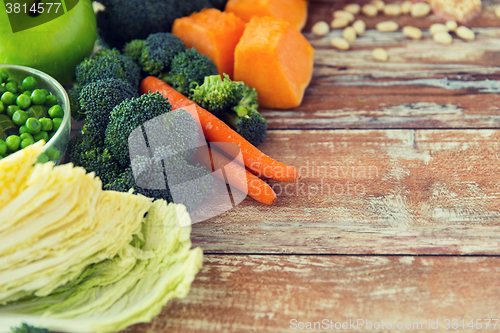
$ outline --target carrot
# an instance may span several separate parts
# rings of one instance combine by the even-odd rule
[[[149,76],[142,80],[140,87],[140,93],[143,94],[150,91],[155,92],[160,92],[163,96],[167,98],[174,109],[182,108],[191,105],[196,106],[187,110],[195,119],[199,119],[205,137],[208,141],[215,142],[228,142],[233,143],[240,147],[245,166],[259,177],[262,176],[280,181],[294,181],[300,178],[297,170],[273,159],[263,153],[251,144],[223,122],[206,110],[202,108],[166,83],[156,77]]]
[[[254,199],[259,202],[270,205],[276,201],[277,197],[273,189],[266,183],[248,171],[241,165],[237,162],[233,162],[225,156],[214,149],[208,147],[208,151],[204,149],[199,149],[192,160],[196,161],[210,170],[219,170],[223,169],[227,178],[225,180],[223,173],[215,173],[215,175],[223,181],[227,181],[228,184],[247,194]],[[208,153],[213,157],[211,159]],[[212,160],[214,165],[212,167]]]

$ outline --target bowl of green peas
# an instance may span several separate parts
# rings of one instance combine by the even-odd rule
[[[65,90],[54,78],[38,70],[29,67],[14,65],[0,65],[0,160],[40,140],[44,140],[45,153],[39,157],[39,162],[45,162],[52,161],[59,164],[66,149],[69,139],[71,126],[70,107],[69,99]]]

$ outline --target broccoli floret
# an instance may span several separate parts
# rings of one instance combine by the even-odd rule
[[[83,88],[79,85],[75,83],[72,88],[70,88],[67,92],[70,103],[71,114],[72,118],[76,121],[80,121],[85,120],[85,114],[81,113],[79,101],[79,96],[82,89]]]
[[[192,0],[188,1],[184,0],[100,0],[106,9],[97,13],[97,19],[98,31],[101,37],[112,46],[117,47],[121,49],[125,43],[135,39],[146,39],[150,34],[160,32],[170,32],[175,19],[189,15],[206,7],[212,7],[210,1],[206,0]]]
[[[126,99],[139,96],[137,90],[132,87],[129,83],[118,79],[109,79],[93,82],[86,85],[81,91],[79,98],[80,112],[86,115],[86,124],[82,133],[86,134],[87,139],[91,142],[95,143],[104,141],[106,129],[109,122],[109,117],[114,107]]]
[[[168,182],[169,190],[171,194],[173,202],[185,205],[188,212],[193,212],[196,208],[209,194],[213,186],[213,180],[206,168],[198,165],[194,166],[189,164],[184,160],[179,160],[174,162],[171,160],[166,160],[164,164]]]
[[[238,104],[234,107],[232,112],[225,112],[221,119],[234,129],[244,138],[254,145],[258,145],[262,143],[267,133],[267,121],[257,110],[258,106],[257,101],[258,96],[256,90],[245,85],[243,89],[243,97]]]
[[[170,103],[159,93],[152,93],[142,95],[137,98],[127,99],[115,107],[110,114],[110,119],[105,136],[105,145],[120,164],[125,167],[129,166],[130,162],[128,146],[128,139],[133,130],[141,126],[147,121],[172,110]]]
[[[267,121],[260,114],[257,110],[258,106],[257,100],[258,96],[256,89],[249,87],[242,82],[231,81],[226,74],[223,81],[218,74],[213,76],[205,77],[203,85],[196,87],[193,91],[192,100],[218,117],[238,132],[244,138],[254,145],[259,145],[264,139],[267,133]]]
[[[109,190],[121,192],[127,192],[133,188],[135,192],[150,198],[162,199],[172,203],[172,198],[168,189],[148,189],[137,186],[132,169],[129,167],[112,182],[104,186],[104,190]]]
[[[170,73],[166,76],[161,77],[167,82],[170,83],[173,87],[184,95],[190,98],[192,94],[192,90],[203,83],[205,77],[217,74],[217,69],[214,63],[210,58],[198,52],[193,47],[175,56],[172,62]]]
[[[236,106],[242,98],[244,84],[241,82],[235,82],[230,80],[228,75],[224,74],[225,79],[224,80],[218,75],[206,76],[202,85],[197,87],[193,90],[191,99],[200,106],[217,116],[227,111],[230,111],[231,107]]]
[[[123,52],[123,53],[128,56],[132,58],[134,62],[138,63],[142,53],[142,49],[144,45],[145,41],[140,39],[135,39],[124,45]]]
[[[192,158],[198,147],[198,141],[199,137],[197,124],[190,114],[182,110],[177,110],[165,114],[143,124],[143,130],[139,135],[145,135],[145,143],[138,141],[139,147],[130,151],[139,154],[131,157],[131,167],[105,188],[117,191],[127,191],[132,187],[139,193],[146,196],[184,204],[192,212],[211,190],[213,181],[207,170],[203,167],[190,165],[186,160]],[[148,147],[141,148],[141,144],[147,144]]]
[[[155,158],[134,160],[132,164],[134,169],[128,168],[112,182],[103,187],[107,190],[112,190],[122,192],[127,192],[132,188],[138,193],[151,198],[160,199],[185,205],[189,213],[193,212],[196,208],[209,194],[213,186],[213,179],[205,168],[197,165],[195,166],[188,164],[185,160],[176,158],[177,159],[164,160],[163,167]],[[154,188],[154,186],[147,186],[153,188],[144,188],[137,184],[148,184],[151,175],[158,173],[158,167],[163,174],[166,188],[162,189]]]
[[[251,143],[256,146],[262,143],[264,139],[267,134],[267,121],[257,110],[253,109],[248,109],[244,115],[242,113],[238,114],[236,112],[228,113],[224,114],[222,120],[234,129],[239,134],[244,138]]]
[[[117,56],[121,54],[119,50],[115,48],[110,48],[102,47],[100,48],[99,48],[93,57],[93,58],[97,58],[103,56],[109,55],[113,55]]]
[[[170,70],[170,66],[175,56],[186,50],[184,42],[176,36],[170,33],[156,33],[148,36],[144,43],[139,61],[139,63],[143,71],[150,75],[158,75],[163,72],[167,72]]]
[[[25,323],[23,323],[20,327],[12,328],[11,329],[12,333],[50,333],[49,330],[28,325]]]
[[[98,55],[92,58],[87,58],[76,67],[76,81],[81,86],[97,81],[112,78],[121,79],[130,83],[134,88],[138,87],[140,76],[140,69],[136,63],[129,57],[118,53],[118,55],[116,50],[102,49]]]
[[[66,162],[71,162],[76,166],[84,167],[87,172],[94,172],[102,181],[104,185],[112,182],[123,172],[123,168],[115,161],[107,149],[93,144],[89,140],[85,134],[78,134],[70,140],[66,154]]]

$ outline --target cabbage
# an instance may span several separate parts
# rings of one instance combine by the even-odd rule
[[[202,252],[199,248],[191,249],[190,232],[190,218],[185,207],[160,200],[153,202],[147,198],[126,193],[102,191],[100,181],[80,168],[74,168],[71,164],[54,167],[51,163],[34,165],[29,172],[24,163],[33,165],[34,151],[39,148],[35,145],[26,151],[20,161],[16,153],[0,162],[0,176],[18,161],[19,175],[25,181],[16,181],[16,188],[9,186],[0,190],[4,205],[0,207],[0,305],[0,332],[7,332],[23,323],[56,331],[71,332],[111,332],[121,330],[132,324],[150,321],[171,298],[185,296],[202,264]]]

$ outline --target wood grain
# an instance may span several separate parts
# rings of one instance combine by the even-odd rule
[[[261,110],[272,129],[400,128],[499,128],[500,85],[497,81],[500,77],[500,20],[492,13],[500,1],[483,1],[482,15],[467,25],[476,32],[476,41],[468,42],[455,38],[452,45],[442,45],[434,42],[428,31],[428,26],[440,20],[433,15],[419,20],[404,15],[393,19],[402,26],[411,25],[425,28],[423,39],[417,41],[406,38],[401,32],[385,33],[374,30],[375,24],[389,18],[383,15],[373,18],[359,17],[366,21],[368,30],[352,43],[350,51],[337,51],[330,46],[330,39],[341,35],[342,30],[332,30],[330,34],[320,38],[311,34],[308,29],[314,23],[320,20],[330,22],[332,12],[343,7],[346,1],[313,1],[310,6],[310,17],[304,33],[316,50],[313,80],[306,92],[302,105],[292,110]],[[389,60],[386,64],[372,58],[372,49],[382,47],[388,51]]]
[[[465,319],[465,330],[460,327],[459,332],[492,331],[493,321],[488,329],[474,330],[467,327],[471,319],[499,318],[497,303],[500,296],[500,258],[414,257],[380,257],[304,256],[210,256],[205,257],[205,266],[198,275],[187,298],[173,301],[164,308],[162,314],[154,319],[152,323],[136,325],[124,331],[137,333],[168,332],[198,333],[215,332],[292,332],[291,320],[296,318],[298,322],[320,322],[325,319],[341,323],[360,319],[373,323],[391,323],[395,332],[428,332],[429,319],[439,324],[439,332],[449,332],[444,328],[446,319]],[[392,330],[371,329],[365,324],[355,328],[335,330],[326,329],[306,330],[316,332],[388,332]],[[395,330],[397,322],[415,324],[415,329]],[[422,329],[416,329],[418,323],[422,323]]]
[[[278,201],[270,207],[249,199],[221,216],[193,225],[193,242],[209,253],[340,253],[350,254],[363,253],[388,254],[500,254],[500,211],[500,165],[499,160],[500,130],[371,130],[297,131],[272,131],[261,148],[266,153],[280,161],[298,167],[303,179],[296,183],[270,182],[278,195]]]

